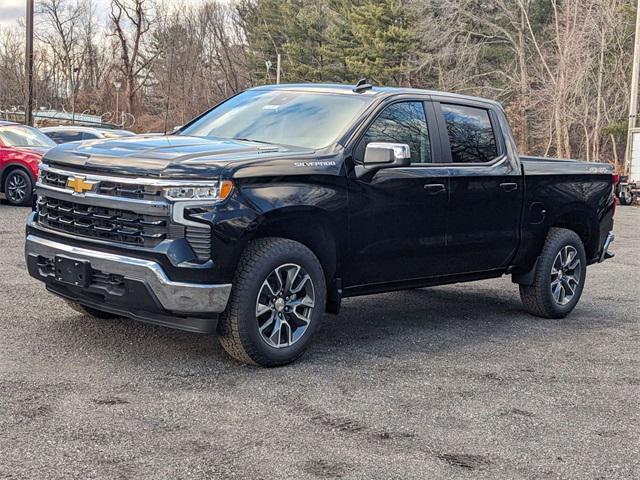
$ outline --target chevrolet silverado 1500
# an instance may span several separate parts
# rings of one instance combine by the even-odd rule
[[[44,156],[37,188],[37,202],[26,229],[26,258],[30,274],[75,308],[96,317],[122,316],[195,332],[217,332],[223,346],[235,359],[265,366],[281,365],[299,358],[319,328],[325,312],[337,313],[343,297],[485,279],[509,274],[518,285],[525,309],[540,317],[561,318],[573,310],[583,292],[588,266],[610,257],[614,208],[612,168],[603,164],[519,156],[503,109],[494,101],[432,91],[372,87],[361,82],[356,87],[336,85],[289,85],[257,87],[233,96],[167,136],[144,136],[58,145]]]

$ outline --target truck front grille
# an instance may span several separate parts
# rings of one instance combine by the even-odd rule
[[[123,198],[147,200],[157,200],[160,196],[161,191],[152,185],[148,185],[115,181],[101,181],[96,188],[95,193],[107,196]],[[65,174],[46,170],[42,172],[41,181],[43,185],[59,188],[66,188],[68,179],[74,174]]]
[[[43,196],[39,196],[37,203],[38,223],[50,229],[81,236],[146,247],[153,247],[168,237],[168,221],[167,217],[146,215],[125,210],[94,206]]]

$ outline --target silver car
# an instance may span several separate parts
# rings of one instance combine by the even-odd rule
[[[125,137],[134,136],[134,133],[126,130],[117,130],[79,126],[59,126],[55,127],[47,127],[39,129],[57,144],[98,139]]]

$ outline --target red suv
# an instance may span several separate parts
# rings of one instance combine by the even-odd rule
[[[41,159],[45,152],[57,144],[36,129],[28,126],[10,122],[0,121],[0,193],[4,195],[9,203],[15,205],[29,205],[32,201],[34,188],[38,174],[38,167]]]

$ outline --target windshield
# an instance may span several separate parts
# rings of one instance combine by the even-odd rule
[[[316,149],[328,146],[335,142],[355,118],[368,104],[369,100],[363,97],[339,94],[299,92],[272,90],[253,90],[244,92],[228,100],[179,133],[183,135],[239,139]]]
[[[38,130],[27,126],[6,126],[4,127],[0,127],[0,139],[4,145],[16,147],[52,147],[57,144]]]

